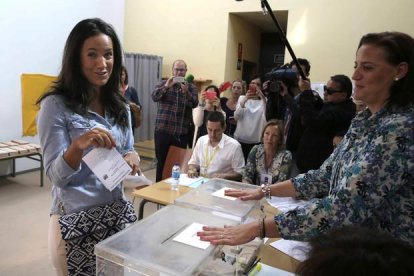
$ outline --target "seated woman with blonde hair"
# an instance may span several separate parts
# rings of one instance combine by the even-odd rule
[[[281,120],[270,120],[264,127],[262,132],[261,139],[262,143],[253,147],[248,156],[246,165],[243,172],[243,182],[253,184],[259,185],[263,183],[274,183],[288,179],[290,173],[292,161],[292,155],[290,151],[284,149],[283,138],[283,125]]]

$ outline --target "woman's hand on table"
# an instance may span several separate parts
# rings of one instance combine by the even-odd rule
[[[256,189],[247,189],[243,190],[237,189],[225,190],[225,195],[228,196],[240,198],[242,200],[260,200],[264,195],[260,188]]]
[[[247,243],[254,239],[257,235],[259,230],[258,222],[252,222],[252,223],[235,226],[216,227],[204,226],[202,231],[197,232],[197,236],[199,236],[201,241],[207,241],[215,245],[238,245]]]

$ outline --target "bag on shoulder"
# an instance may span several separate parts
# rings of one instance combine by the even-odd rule
[[[141,123],[141,111],[140,107],[136,104],[132,102],[130,103],[129,104],[130,108],[132,116],[133,116],[133,127],[137,128],[140,127]]]

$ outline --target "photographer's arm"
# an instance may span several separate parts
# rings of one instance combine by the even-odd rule
[[[172,86],[173,82],[173,77],[170,77],[168,80],[164,81],[163,81],[157,85],[156,86],[154,90],[153,92],[152,90],[151,96],[154,102],[159,102],[164,96]]]
[[[245,109],[244,111],[245,100],[246,96],[240,96],[237,104],[236,109],[234,113],[234,118],[235,120],[239,120],[244,117],[243,116]]]
[[[266,111],[267,105],[266,98],[262,91],[259,89],[257,90],[261,100],[263,104],[264,113],[262,114],[266,115]]]

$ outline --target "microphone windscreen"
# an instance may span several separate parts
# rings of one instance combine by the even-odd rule
[[[191,74],[189,74],[185,77],[185,81],[189,83],[192,83],[194,79],[194,76]]]

